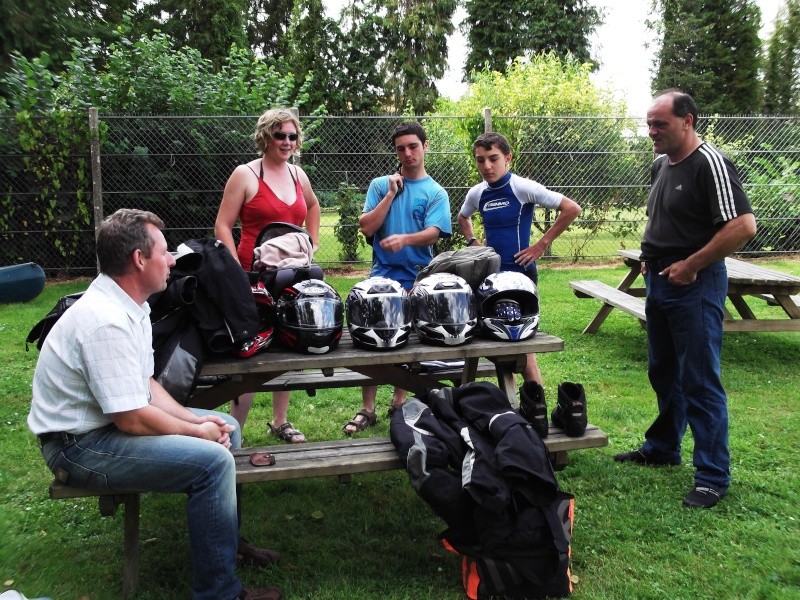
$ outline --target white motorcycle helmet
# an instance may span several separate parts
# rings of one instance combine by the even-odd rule
[[[538,291],[535,284],[524,273],[505,271],[487,276],[476,291],[481,330],[486,337],[507,341],[518,341],[532,338],[538,329],[540,314]]]
[[[430,344],[444,346],[453,346],[465,344],[472,340],[478,331],[477,312],[471,287],[462,277],[448,273],[435,273],[424,278],[413,287],[409,295],[411,305],[413,325],[421,341]]]

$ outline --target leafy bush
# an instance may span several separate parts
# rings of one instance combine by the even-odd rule
[[[752,252],[767,252],[786,251],[795,252],[800,245],[800,199],[797,194],[800,189],[800,161],[787,156],[779,156],[772,160],[758,158],[755,162],[761,169],[749,172],[749,181],[753,184],[749,189],[749,198],[758,222],[758,228],[756,236],[746,244],[744,250]]]
[[[358,261],[358,249],[367,245],[359,228],[358,221],[363,209],[365,197],[356,187],[342,182],[336,194],[339,218],[338,222],[334,227],[334,233],[341,245],[340,260],[347,262],[353,262]]]
[[[1,108],[14,119],[3,119],[3,148],[5,156],[18,157],[2,176],[1,223],[5,232],[14,231],[24,235],[4,235],[3,263],[29,259],[63,271],[75,264],[93,264],[90,142],[87,112],[93,106],[109,113],[176,115],[261,114],[266,108],[294,106],[307,102],[310,77],[297,89],[291,73],[283,72],[279,64],[256,57],[251,51],[232,47],[226,61],[218,71],[192,47],[177,48],[172,39],[161,33],[129,39],[130,24],[123,24],[106,54],[98,44],[75,46],[62,74],[51,73],[47,54],[30,60],[15,52],[10,70],[0,78],[5,98]],[[130,192],[135,193],[135,205],[157,212],[168,224],[185,223],[188,216],[195,222],[179,234],[184,238],[206,235],[220,201],[217,193],[236,164],[253,156],[256,152],[250,137],[255,124],[251,117],[239,130],[224,119],[193,121],[193,126],[176,132],[166,116],[158,119],[143,117],[131,128],[120,132],[105,124],[100,127],[101,149],[111,162],[119,154],[138,157],[132,166],[104,170],[104,211],[108,213],[131,202]],[[307,146],[313,145],[313,121],[305,130]],[[176,195],[187,190],[199,190],[188,199]],[[213,153],[210,149],[224,145],[226,151]]]

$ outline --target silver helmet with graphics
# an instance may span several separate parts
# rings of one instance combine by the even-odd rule
[[[345,302],[345,310],[348,328],[355,346],[372,350],[388,350],[402,347],[407,344],[412,326],[410,306],[406,291],[397,281],[384,277],[374,276],[358,283],[350,290]]]
[[[411,303],[413,325],[421,341],[430,344],[446,346],[454,346],[467,343],[472,340],[477,332],[477,312],[471,287],[462,277],[448,273],[435,273],[424,278],[413,287],[409,295]]]

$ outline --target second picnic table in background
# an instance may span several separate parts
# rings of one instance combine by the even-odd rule
[[[726,258],[729,284],[728,298],[738,313],[739,318],[726,309],[723,327],[726,332],[739,331],[755,332],[800,331],[800,298],[792,295],[800,293],[800,277],[788,274],[752,263],[732,258]],[[646,319],[644,308],[645,287],[632,287],[641,274],[640,250],[619,250],[618,254],[622,257],[630,270],[616,288],[602,282],[593,280],[582,280],[569,282],[578,298],[593,298],[602,300],[604,304],[582,333],[595,333],[613,309],[618,308],[636,317],[643,327]],[[781,307],[787,318],[757,318],[748,302],[753,297]]]

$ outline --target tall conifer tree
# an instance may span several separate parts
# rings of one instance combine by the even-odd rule
[[[487,66],[492,70],[504,72],[511,66],[515,58],[551,51],[563,59],[569,54],[583,62],[591,62],[589,37],[602,20],[602,13],[586,0],[565,0],[559,3],[548,0],[466,0],[467,17],[460,25],[467,35],[470,49],[465,66],[466,75]]]
[[[769,41],[765,68],[764,87],[765,85],[763,111],[768,114],[797,114],[800,107],[800,0],[789,0],[776,19],[775,27]]]
[[[758,34],[761,22],[761,11],[753,0],[707,0],[701,3],[694,0],[654,0],[662,19],[656,25],[660,32],[662,45],[655,58],[656,73],[652,83],[653,91],[676,87],[692,95],[703,113],[748,114],[760,111],[762,96],[759,76],[761,49],[761,42]]]
[[[434,82],[444,76],[447,66],[448,51],[447,38],[454,30],[452,17],[457,5],[457,0],[384,0],[386,11],[384,36],[387,50],[385,68],[386,85],[385,90],[385,103],[399,111],[411,105],[416,112],[426,112],[432,110],[438,95]]]

